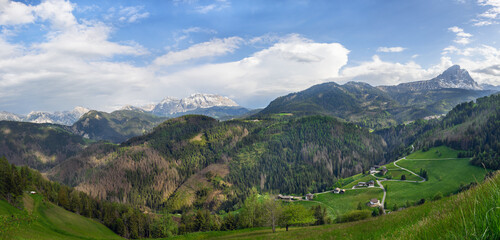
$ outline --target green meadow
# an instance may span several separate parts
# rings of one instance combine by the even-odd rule
[[[43,201],[42,195],[34,195],[30,196],[26,195],[23,200],[25,208],[22,210],[16,208],[4,201],[0,199],[0,224],[2,228],[0,239],[45,239],[49,240],[66,239],[123,239],[98,222],[70,212],[53,204]],[[12,216],[16,217],[16,221],[12,221]]]
[[[492,179],[468,191],[446,198],[437,201],[429,202],[419,206],[409,208],[378,217],[373,217],[360,221],[347,223],[306,227],[293,227],[287,232],[282,228],[278,228],[276,233],[272,233],[271,228],[259,228],[222,232],[195,233],[174,237],[174,239],[500,239],[500,209],[497,205],[500,201],[500,173]]]
[[[383,193],[382,189],[378,188],[367,188],[365,189],[348,190],[343,194],[336,194],[329,192],[328,193],[316,194],[312,201],[299,201],[296,203],[302,204],[307,207],[311,207],[320,204],[324,206],[327,210],[331,218],[334,219],[338,216],[346,213],[357,208],[360,202],[364,210],[370,208],[366,204],[372,198],[377,198],[381,200]]]
[[[437,147],[425,152],[418,151],[410,155],[405,159],[398,162],[399,166],[406,168],[418,174],[421,169],[425,169],[428,174],[428,180],[422,183],[400,182],[389,181],[383,182],[383,186],[387,186],[387,196],[386,200],[389,208],[396,204],[402,207],[407,201],[411,203],[422,199],[431,200],[436,194],[441,193],[444,197],[458,191],[461,185],[465,185],[474,182],[482,182],[488,170],[475,166],[471,165],[468,158],[456,158],[458,151],[445,147]],[[421,159],[435,159],[433,160],[419,160]],[[408,175],[406,175],[409,181]]]

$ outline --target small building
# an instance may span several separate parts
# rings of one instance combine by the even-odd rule
[[[379,172],[378,171],[377,172],[376,167],[371,167],[369,171],[371,175],[372,174]]]
[[[381,170],[381,174],[384,175],[386,174],[388,170],[387,169],[385,166],[382,166]]]
[[[287,200],[289,201],[293,200],[293,196],[286,196],[279,194],[278,197],[278,199]]]
[[[314,194],[309,193],[307,194],[306,195],[306,200],[312,200],[314,198]]]
[[[337,194],[341,194],[345,193],[345,189],[335,188],[333,192],[333,193]]]
[[[380,204],[379,200],[377,198],[373,198],[370,200],[370,204],[373,208],[375,206],[379,206]]]
[[[358,182],[357,187],[367,187],[368,186],[366,182]]]
[[[36,192],[34,191],[30,191],[30,194],[36,194]]]
[[[374,187],[375,183],[374,180],[371,180],[367,182],[368,187]]]

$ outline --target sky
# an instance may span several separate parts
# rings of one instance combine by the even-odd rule
[[[211,93],[229,97],[244,107],[253,108],[264,107],[276,97],[303,90],[315,84],[333,81],[341,84],[351,81],[361,81],[376,86],[431,79],[455,63],[466,69],[477,82],[500,86],[500,0],[341,0],[337,1],[305,0],[285,1],[251,0],[178,0],[166,1],[144,0],[131,1],[119,0],[105,1],[30,0],[22,1],[0,0],[0,110],[24,115],[32,111],[57,111],[70,110],[77,106],[104,111],[116,110],[125,105],[139,106],[160,101],[167,96],[182,98],[195,93]]]

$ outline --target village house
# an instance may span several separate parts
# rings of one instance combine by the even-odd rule
[[[369,174],[373,174],[379,172],[375,169],[378,169],[375,167],[371,167],[369,172],[371,173]]]
[[[366,187],[369,185],[365,182],[357,182],[359,183],[355,186],[358,187]]]
[[[371,181],[368,181],[367,185],[368,183],[368,187],[374,187],[375,183],[374,180],[369,180]]]
[[[278,197],[278,199],[291,201],[291,199],[292,201],[294,197],[292,196],[286,196],[279,194]]]
[[[36,192],[34,191],[30,191],[30,194],[36,194]]]
[[[345,189],[341,189],[337,187],[337,188],[334,189],[333,193],[337,194],[341,194],[345,193]]]
[[[372,198],[369,203],[370,205],[370,207],[375,207],[380,206],[380,203],[378,199],[376,198]]]
[[[314,194],[309,193],[307,194],[306,195],[306,200],[312,200],[314,198]]]

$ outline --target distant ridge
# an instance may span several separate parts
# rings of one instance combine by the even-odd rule
[[[475,82],[469,74],[467,70],[461,69],[459,65],[453,65],[441,74],[434,78],[430,80],[419,81],[404,83],[402,83],[396,86],[381,86],[378,88],[388,91],[395,91],[400,92],[411,91],[432,90],[448,88],[454,88],[472,90],[484,90],[477,82]]]
[[[328,115],[337,117],[364,127],[375,129],[383,128],[414,120],[437,115],[445,114],[457,104],[492,94],[494,90],[485,90],[474,81],[466,70],[455,64],[436,77],[430,80],[405,83],[394,86],[381,86],[375,87],[363,82],[349,82],[343,85],[331,82],[315,85],[305,90],[276,98],[264,109],[252,117],[258,118],[266,115],[280,113],[291,113],[296,116],[307,115]]]
[[[240,107],[237,103],[230,99],[219,95],[211,94],[193,94],[186,98],[179,99],[171,97],[167,97],[157,104],[155,106],[151,112],[156,115],[161,116],[168,116],[184,112],[191,111],[202,108],[221,107]]]
[[[73,110],[69,111],[56,112],[50,113],[51,112],[34,111],[30,112],[27,116],[19,115],[7,112],[0,112],[0,120],[17,121],[29,122],[38,123],[49,123],[65,125],[70,126],[75,122],[83,115],[89,111],[89,109],[82,107],[75,107]]]

